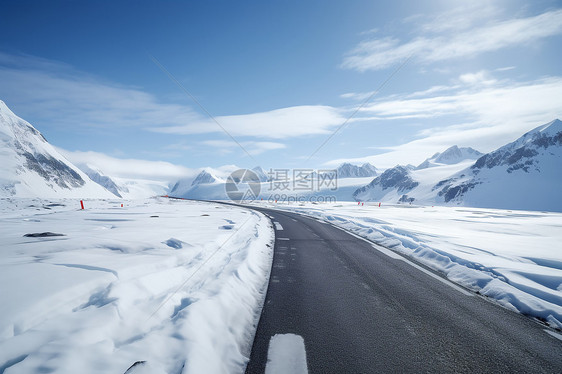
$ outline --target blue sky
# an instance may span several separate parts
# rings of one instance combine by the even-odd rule
[[[397,164],[416,163],[454,144],[474,147],[484,153],[513,140],[526,131],[562,115],[562,2],[541,0],[530,2],[514,1],[400,1],[396,2],[354,1],[141,2],[3,1],[0,17],[0,98],[17,114],[30,122],[73,160],[91,163],[114,174],[172,179],[202,166],[218,167],[235,164],[241,167],[328,167],[344,161],[369,162],[383,169]],[[360,106],[358,113],[310,159],[311,154]],[[151,58],[155,58],[203,107],[198,106]],[[392,75],[385,86],[365,104],[365,100]],[[236,142],[204,112],[208,111]]]

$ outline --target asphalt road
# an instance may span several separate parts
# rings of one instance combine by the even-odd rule
[[[255,338],[247,373],[264,373],[270,338],[276,334],[292,333],[303,336],[309,373],[543,373],[562,373],[562,341],[546,333],[544,326],[529,318],[496,305],[480,296],[457,287],[427,270],[423,271],[407,262],[376,249],[371,244],[335,227],[297,214],[260,209],[278,223],[273,266],[265,303]]]

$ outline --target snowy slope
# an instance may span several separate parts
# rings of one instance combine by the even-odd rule
[[[206,170],[202,170],[196,177],[193,181],[192,180],[191,186],[195,186],[201,184],[207,184],[214,183],[221,180],[211,172],[210,172]]]
[[[91,180],[97,183],[118,197],[124,197],[120,194],[123,192],[128,192],[128,190],[122,191],[119,186],[115,182],[115,181],[108,176],[103,174],[103,172],[97,168],[91,165],[78,166],[82,171],[86,173]]]
[[[162,181],[145,179],[116,177],[107,175],[99,168],[89,163],[85,164],[76,164],[76,166],[90,177],[90,179],[105,188],[117,197],[121,197],[127,199],[143,199],[156,196],[167,195],[169,188],[169,183]]]
[[[517,140],[479,158],[474,165],[438,183],[435,187],[438,197],[438,202],[478,207],[485,207],[533,210],[562,211],[562,174],[561,170],[562,160],[562,121],[557,119],[525,134]]]
[[[261,166],[257,166],[252,169],[251,169],[258,177],[261,182],[268,182],[271,178]]]
[[[435,205],[438,200],[435,184],[439,181],[447,178],[468,167],[475,162],[471,160],[467,160],[462,162],[450,165],[436,165],[429,168],[413,170],[414,169],[399,165],[386,171],[367,185],[356,190],[353,194],[353,198],[358,201],[369,201],[384,202],[394,204],[398,203]]]
[[[394,200],[408,193],[419,185],[419,182],[414,180],[410,169],[400,165],[387,170],[379,176],[371,181],[368,185],[358,189],[353,193],[353,197],[357,200],[377,200],[381,201],[390,199]]]
[[[427,159],[422,163],[415,168],[418,170],[433,167],[446,164],[446,165],[450,165],[455,164],[469,160],[475,160],[482,156],[482,153],[470,147],[459,147],[455,145],[441,153],[437,153],[430,158]]]
[[[185,178],[178,181],[171,187],[168,194],[171,196],[193,199],[206,200],[222,200],[227,198],[224,188],[225,179],[221,178],[210,168],[205,168],[194,178]]]
[[[110,192],[93,181],[84,173],[72,164],[50,145],[42,135],[30,124],[17,116],[6,106],[4,102],[0,100],[0,197],[12,196],[27,197],[89,197],[104,198],[115,197]]]
[[[140,199],[157,196],[160,196],[168,194],[169,188],[169,184],[163,181],[144,179],[132,178],[112,177],[111,179],[115,182],[118,187],[120,194],[127,199]]]

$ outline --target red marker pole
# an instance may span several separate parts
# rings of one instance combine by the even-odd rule
[[[381,207],[381,203],[379,201],[379,207]]]
[[[81,208],[83,211],[84,209],[84,205],[83,200],[80,200]]]

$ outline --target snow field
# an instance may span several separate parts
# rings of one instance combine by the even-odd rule
[[[465,287],[495,300],[506,307],[524,314],[537,318],[555,328],[562,330],[562,213],[471,208],[409,206],[384,204],[379,208],[377,203],[366,203],[363,207],[353,203],[337,203],[309,204],[275,204],[268,207],[302,213],[331,223],[408,256],[445,275],[451,280]]]
[[[138,201],[86,200],[84,211],[79,210],[79,200],[0,199],[0,236],[2,240],[0,260],[0,371],[7,373],[55,372],[60,373],[80,372],[84,373],[105,372],[123,373],[138,362],[129,372],[174,373],[210,373],[243,372],[249,356],[255,330],[267,288],[272,259],[274,234],[269,220],[259,213],[223,205],[158,198]],[[65,236],[30,238],[22,235],[43,232],[61,233]]]

